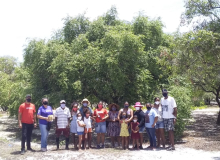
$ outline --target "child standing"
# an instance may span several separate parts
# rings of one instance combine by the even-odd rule
[[[86,126],[82,119],[82,117],[81,113],[78,113],[77,116],[77,132],[79,139],[79,152],[81,149],[82,137],[84,133],[84,127]]]
[[[90,110],[86,110],[85,113],[84,121],[85,125],[85,137],[84,146],[86,150],[86,144],[88,141],[88,149],[90,148],[91,144],[92,129],[92,122],[91,122],[93,118],[89,115],[91,115]]]
[[[78,108],[78,104],[77,103],[73,103],[72,105],[73,109],[72,107],[72,113],[71,111],[72,118],[70,128],[70,132],[72,133],[72,137],[75,150],[77,148],[77,144],[75,138],[76,137],[75,134],[77,134],[77,115],[79,112]]]
[[[134,115],[133,122],[131,124],[131,132],[132,130],[131,137],[133,142],[133,146],[132,149],[136,148],[135,147],[135,142],[138,150],[139,150],[139,141],[140,137],[138,125],[140,124],[136,121],[138,120],[137,115]]]
[[[122,115],[122,119],[120,121],[121,128],[120,135],[122,138],[122,149],[128,149],[128,138],[129,134],[128,129],[128,124],[125,122],[129,119],[126,118],[126,112],[123,112]]]

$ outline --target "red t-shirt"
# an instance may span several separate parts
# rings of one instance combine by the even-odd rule
[[[105,120],[100,120],[100,117],[99,119],[98,115],[102,118],[104,118],[108,113],[106,109],[100,109],[102,110],[98,109],[95,109],[94,114],[96,117],[96,121],[97,123],[107,121]]]
[[[20,105],[19,109],[19,113],[21,113],[21,121],[22,123],[33,124],[34,122],[34,113],[36,112],[35,107],[35,105],[31,103],[30,104],[24,103]]]

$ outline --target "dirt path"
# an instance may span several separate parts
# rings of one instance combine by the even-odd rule
[[[163,150],[151,151],[147,150],[135,151],[125,151],[118,148],[114,149],[109,148],[101,149],[103,150],[92,149],[85,151],[80,152],[73,150],[72,144],[69,151],[64,150],[64,146],[61,146],[61,150],[55,152],[55,145],[54,143],[53,130],[49,136],[49,152],[40,152],[40,134],[39,129],[35,129],[33,133],[32,146],[37,152],[26,152],[25,156],[20,155],[20,129],[17,128],[17,120],[8,117],[6,114],[0,115],[0,159],[40,159],[44,160],[55,159],[78,159],[76,160],[85,159],[83,160],[92,159],[98,159],[102,160],[107,159],[115,159],[119,160],[128,159],[159,159],[169,160],[186,159],[192,159],[210,160],[208,159],[216,160],[220,160],[220,127],[215,125],[216,115],[217,117],[218,108],[212,108],[214,107],[202,110],[195,110],[192,114],[193,118],[184,135],[183,140],[187,142],[184,144],[176,144],[176,151],[170,152]],[[144,145],[146,148],[147,144]],[[108,146],[108,143],[105,144]]]

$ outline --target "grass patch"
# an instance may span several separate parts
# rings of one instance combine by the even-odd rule
[[[207,107],[207,105],[202,105],[204,106],[191,106],[191,109],[194,110],[199,109],[200,110],[208,108]]]

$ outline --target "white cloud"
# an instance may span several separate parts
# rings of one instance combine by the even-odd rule
[[[0,56],[7,55],[18,57],[19,61],[22,61],[23,47],[26,42],[26,38],[48,38],[51,36],[52,32],[62,27],[63,23],[62,19],[68,15],[75,16],[86,11],[88,17],[92,20],[102,15],[113,5],[117,7],[119,18],[124,20],[131,21],[133,17],[137,15],[139,11],[143,11],[151,18],[161,17],[162,20],[166,27],[164,30],[166,32],[175,32],[179,25],[180,21],[180,16],[184,9],[184,4],[183,0],[123,0],[113,0],[109,1],[105,0],[83,0],[79,1],[73,0],[15,0],[8,0],[6,1],[0,1],[0,17],[1,21],[0,32],[0,43],[1,45]]]

